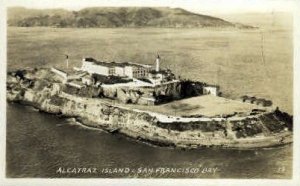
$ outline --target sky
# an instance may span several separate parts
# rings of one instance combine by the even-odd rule
[[[268,12],[277,11],[288,12],[293,11],[296,5],[295,4],[299,5],[299,0],[6,0],[6,6],[23,6],[29,8],[62,8],[70,10],[78,10],[86,7],[101,6],[138,6],[136,7],[144,6],[148,6],[155,7],[160,6],[178,8],[183,8],[187,10],[199,13],[209,13],[218,14],[252,12]]]

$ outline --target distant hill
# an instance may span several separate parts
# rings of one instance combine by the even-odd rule
[[[249,28],[253,28],[253,27],[240,24],[235,24],[216,17],[192,13],[183,9],[162,7],[158,8],[148,7],[103,7],[87,8],[77,11],[70,11],[62,9],[29,9],[21,7],[10,7],[8,10],[8,26],[29,27],[43,26],[48,27],[67,27],[90,28],[96,27],[101,28],[128,27],[159,27],[184,28],[189,27],[193,28],[206,27],[226,27]]]
[[[293,14],[289,12],[273,12],[255,13],[251,13],[246,13],[227,14],[223,14],[215,15],[226,19],[227,20],[233,22],[242,22],[242,23],[262,28],[273,29],[279,29],[292,30],[293,28]]]

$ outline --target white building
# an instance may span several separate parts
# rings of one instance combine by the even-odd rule
[[[92,58],[84,58],[82,61],[82,65],[81,70],[85,71],[92,74],[93,73],[107,76],[111,74],[109,73],[112,73],[112,67],[110,67],[107,65],[98,65],[98,62]]]
[[[173,80],[175,77],[170,70],[160,70],[160,56],[158,55],[153,66],[140,64],[129,62],[118,63],[114,62],[101,62],[96,60],[92,58],[84,58],[82,61],[82,66],[80,70],[87,72],[90,74],[96,74],[104,76],[116,76],[128,78],[133,79],[137,79],[144,80],[154,85],[159,85],[166,82]],[[92,83],[87,80],[87,79],[83,79],[84,84],[88,84]]]
[[[164,77],[162,73],[156,73],[156,70],[154,74],[154,72],[150,73],[149,74],[149,78],[148,78],[151,82],[151,83],[155,85],[163,83],[162,82]]]
[[[52,66],[51,71],[58,75],[61,79],[61,81],[65,83],[66,81],[67,83],[68,76],[69,75],[65,72],[59,69],[53,67]]]
[[[203,94],[210,94],[216,96],[220,95],[219,94],[219,87],[217,86],[211,85],[207,85],[203,87]]]
[[[138,64],[129,62],[120,63],[112,62],[104,62],[96,61],[95,59],[91,58],[84,58],[82,62],[82,65],[81,70],[86,71],[92,74],[97,74],[101,75],[108,76],[112,75],[117,76],[132,78],[141,78],[148,77],[148,75],[151,69],[151,66],[149,65]]]

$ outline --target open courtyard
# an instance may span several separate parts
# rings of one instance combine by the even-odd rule
[[[169,115],[179,116],[201,115],[211,117],[215,116],[228,115],[233,114],[238,111],[240,113],[250,113],[254,109],[266,109],[255,104],[245,103],[241,101],[229,99],[222,97],[218,97],[211,95],[204,95],[200,96],[183,99],[164,104],[151,106],[147,105],[148,106],[140,105],[126,105],[126,107],[130,107],[134,109],[137,109],[149,111],[156,112]]]

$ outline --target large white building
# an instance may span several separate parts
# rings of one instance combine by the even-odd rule
[[[82,62],[82,65],[81,70],[86,71],[92,74],[97,74],[106,76],[110,76],[110,75],[123,77],[134,78],[141,78],[148,77],[149,73],[150,72],[152,67],[149,65],[138,64],[129,62],[120,63],[112,62],[104,62],[96,61],[95,59],[91,58],[84,58]]]
[[[104,62],[98,61],[92,58],[84,58],[82,61],[82,67],[76,70],[81,70],[89,73],[90,74],[96,74],[104,76],[116,76],[128,78],[137,80],[138,79],[142,80],[146,82],[150,83],[155,86],[175,79],[175,77],[170,70],[160,70],[160,57],[158,54],[154,65],[148,65],[140,64],[129,62],[118,63],[114,62]]]

